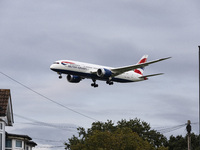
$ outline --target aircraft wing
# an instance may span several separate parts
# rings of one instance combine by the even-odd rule
[[[113,76],[116,76],[128,71],[129,71],[139,68],[147,66],[150,64],[151,64],[165,60],[170,58],[172,57],[165,57],[167,58],[156,59],[158,60],[151,61],[144,63],[132,65],[124,67],[122,67],[111,69],[111,71],[113,74]]]

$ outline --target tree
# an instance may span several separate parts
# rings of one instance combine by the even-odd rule
[[[66,143],[66,149],[71,150],[95,150],[93,149],[100,150],[113,150],[111,149],[118,150],[139,150],[143,149],[148,150],[169,150],[164,146],[167,144],[167,140],[163,135],[158,132],[154,131],[156,130],[151,130],[150,125],[136,118],[136,119],[132,120],[132,119],[128,121],[124,120],[119,121],[116,126],[112,121],[108,120],[106,123],[100,122],[96,122],[92,123],[92,127],[86,130],[83,128],[79,127],[78,129],[79,137],[77,137],[73,136],[73,137],[69,139],[69,143]]]
[[[146,140],[155,147],[157,148],[166,146],[167,144],[167,139],[166,137],[155,130],[152,130],[149,124],[143,121],[139,121],[141,120],[139,119],[135,118],[137,119],[126,121],[127,120],[122,120],[118,122],[118,126],[121,128],[123,127],[127,127],[131,129],[133,131],[137,133],[141,137],[145,140]]]
[[[187,144],[187,135],[184,137],[181,135],[176,136],[176,137],[172,135],[171,135],[169,140],[168,143],[169,150],[186,150],[188,149]],[[200,150],[199,143],[199,136],[198,136],[193,133],[191,133],[191,142],[192,150]]]

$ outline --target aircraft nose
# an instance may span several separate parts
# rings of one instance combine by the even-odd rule
[[[50,67],[51,71],[52,70],[54,69],[54,65],[53,63]]]

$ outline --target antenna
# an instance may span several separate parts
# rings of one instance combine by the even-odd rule
[[[200,46],[198,46],[199,48],[199,137],[200,135]],[[199,144],[200,146],[200,142],[199,140]]]
[[[190,126],[191,123],[189,119],[186,127],[188,134],[187,133],[188,143],[188,150],[191,150],[191,133],[190,135],[191,131],[191,124]]]

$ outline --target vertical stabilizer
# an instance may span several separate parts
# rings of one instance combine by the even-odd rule
[[[144,55],[139,61],[137,64],[140,64],[148,62],[147,61],[148,55]],[[140,67],[142,68],[138,68],[134,70],[134,72],[139,74],[142,75],[143,75],[144,69],[144,67]]]

